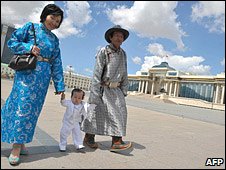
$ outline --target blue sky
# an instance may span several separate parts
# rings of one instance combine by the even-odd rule
[[[215,75],[225,71],[225,1],[209,1],[207,2],[199,1],[100,1],[22,1],[1,1],[1,17],[2,23],[13,25],[17,28],[29,21],[38,23],[42,9],[49,3],[54,3],[62,8],[64,12],[64,20],[60,28],[53,32],[60,38],[60,44],[63,66],[66,71],[72,65],[74,72],[92,77],[95,60],[95,56],[99,49],[107,44],[104,38],[105,31],[114,25],[119,24],[130,32],[130,37],[120,46],[127,52],[128,74],[140,74],[140,71],[146,71],[153,66],[159,64],[163,61],[167,61],[171,67],[184,72],[201,75]]]

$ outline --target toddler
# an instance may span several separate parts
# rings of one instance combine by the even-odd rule
[[[65,95],[63,92],[61,95],[61,105],[67,108],[63,118],[61,131],[60,132],[60,140],[59,147],[61,152],[65,152],[66,150],[67,140],[68,136],[72,133],[72,136],[74,144],[77,150],[81,150],[85,148],[85,146],[83,146],[81,130],[80,129],[80,124],[82,120],[82,116],[84,116],[86,112],[87,108],[85,108],[87,104],[83,101],[85,94],[85,92],[83,90],[79,89],[73,89],[71,93],[71,100],[67,100],[65,99]]]

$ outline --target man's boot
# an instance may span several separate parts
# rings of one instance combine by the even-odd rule
[[[83,143],[91,148],[95,148],[94,149],[98,148],[98,145],[95,141],[95,135],[93,134],[86,133],[84,139]]]
[[[129,149],[132,145],[132,143],[131,142],[125,143],[126,142],[122,141],[122,137],[112,136],[112,145],[110,150],[111,152],[115,152],[124,150]]]

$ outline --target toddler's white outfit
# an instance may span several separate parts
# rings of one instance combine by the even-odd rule
[[[83,147],[82,134],[80,128],[80,124],[82,117],[82,115],[86,115],[87,108],[87,104],[83,101],[81,101],[81,103],[77,105],[73,104],[71,100],[66,100],[64,99],[60,101],[62,106],[66,107],[66,111],[64,114],[63,120],[62,123],[63,123],[62,126],[60,133],[60,141],[59,145],[60,151],[66,151],[67,139],[68,137],[71,133],[72,131],[72,136],[74,144],[76,148],[77,149],[81,149],[85,147],[84,145]]]

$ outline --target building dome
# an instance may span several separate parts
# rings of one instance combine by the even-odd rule
[[[167,62],[162,62],[161,64],[153,66],[152,68],[166,68],[170,70],[175,70],[175,69],[169,66]]]

